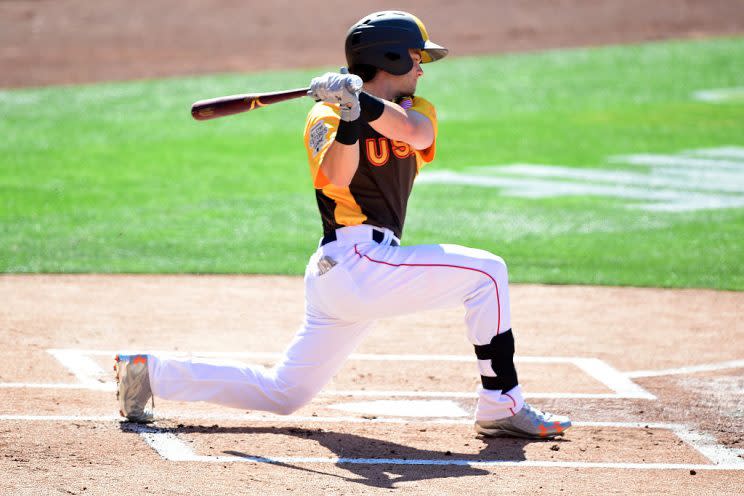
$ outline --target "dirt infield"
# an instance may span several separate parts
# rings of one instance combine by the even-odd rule
[[[144,0],[93,2],[85,0],[0,1],[0,88],[225,72],[342,65],[344,56],[341,42],[349,25],[368,12],[390,8],[411,10],[425,21],[432,38],[449,47],[453,56],[678,38],[691,38],[744,33],[744,11],[739,0],[668,0],[652,2],[640,0],[504,0],[500,2],[479,0],[355,1],[330,0],[321,3],[280,0],[269,2],[244,2],[225,0]]]
[[[111,369],[113,352],[124,349],[178,351],[271,365],[302,321],[302,279],[289,277],[225,276],[4,276],[0,277],[0,447],[0,490],[7,494],[66,493],[215,494],[256,493],[363,494],[400,488],[415,493],[460,494],[488,487],[487,494],[523,491],[552,494],[630,493],[737,494],[744,466],[743,346],[741,320],[744,292],[514,285],[512,296],[521,382],[536,405],[571,415],[577,424],[563,440],[546,442],[476,439],[471,424],[477,373],[459,309],[381,321],[343,370],[311,404],[288,418],[196,404],[157,401],[158,423],[144,430],[117,420]]]

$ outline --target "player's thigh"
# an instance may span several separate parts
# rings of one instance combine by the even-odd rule
[[[368,303],[364,308],[377,313],[378,317],[404,314],[424,310],[458,306],[481,289],[493,292],[493,298],[498,301],[500,292],[507,299],[508,283],[507,269],[503,259],[487,251],[455,245],[426,245],[395,247],[380,245],[367,245],[359,249],[358,259],[351,270],[354,281]]]

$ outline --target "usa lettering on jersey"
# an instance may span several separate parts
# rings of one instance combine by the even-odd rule
[[[412,155],[414,151],[410,145],[402,141],[390,140],[384,137],[376,138],[367,138],[365,141],[365,153],[370,164],[377,167],[381,167],[387,164],[389,161],[391,153],[396,157],[400,159],[404,159]]]

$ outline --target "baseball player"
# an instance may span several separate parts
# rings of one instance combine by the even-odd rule
[[[345,45],[348,68],[312,79],[309,93],[317,102],[307,117],[304,135],[309,167],[324,231],[316,252],[311,256],[305,272],[306,309],[303,325],[277,365],[270,369],[208,360],[167,358],[150,355],[118,355],[116,361],[120,413],[131,421],[148,422],[154,417],[146,405],[153,396],[180,401],[206,401],[237,408],[288,414],[307,404],[338,371],[378,318],[464,305],[468,340],[473,344],[482,381],[475,416],[475,431],[486,436],[508,435],[531,438],[552,438],[563,434],[571,424],[569,418],[539,411],[524,401],[514,364],[514,338],[511,328],[507,268],[502,258],[485,251],[454,245],[401,246],[408,199],[418,172],[435,158],[437,134],[437,119],[434,104],[415,94],[418,79],[423,75],[422,65],[444,58],[449,50],[430,41],[423,22],[406,12],[385,11],[371,14],[353,25],[347,35]]]

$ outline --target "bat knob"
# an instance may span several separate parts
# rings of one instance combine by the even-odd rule
[[[363,85],[363,81],[358,75],[350,74],[347,67],[341,67],[339,71],[340,74],[349,75],[349,78],[347,79],[346,88],[349,92],[355,93],[359,93],[361,90]]]

